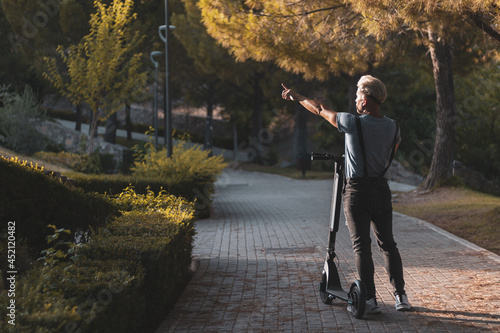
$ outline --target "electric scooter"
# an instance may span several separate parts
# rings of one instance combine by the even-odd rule
[[[339,230],[339,226],[344,175],[344,158],[328,153],[311,153],[311,160],[334,160],[334,177],[332,197],[328,243],[327,252],[323,270],[321,276],[320,288],[319,288],[321,300],[326,304],[331,304],[335,298],[348,302],[351,311],[355,317],[359,319],[363,317],[366,305],[366,289],[362,281],[358,280],[354,281],[351,286],[349,292],[344,291],[341,285],[337,267],[335,261],[336,256],[335,251],[335,246],[336,234]]]

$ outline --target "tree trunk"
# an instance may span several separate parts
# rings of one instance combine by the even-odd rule
[[[97,116],[96,114],[94,118],[94,112],[91,110],[90,109],[89,116],[89,136],[93,133],[92,130],[92,125],[93,127],[95,117],[97,117]]]
[[[295,103],[294,106],[295,112],[294,139],[294,143],[293,147],[295,158],[297,158],[301,155],[307,154],[307,118],[309,111],[303,108],[299,103]]]
[[[105,128],[104,141],[109,143],[116,144],[116,133],[118,125],[118,120],[117,113],[115,112],[113,113],[107,117],[105,124]]]
[[[206,118],[205,137],[204,150],[209,150],[209,157],[213,156],[212,155],[213,144],[212,143],[212,123],[213,111],[215,104],[214,98],[215,94],[215,90],[214,83],[209,83],[207,95],[207,100],[206,109],[207,113]]]
[[[425,189],[430,189],[436,186],[442,181],[449,179],[452,175],[452,166],[455,150],[456,114],[454,90],[452,66],[452,40],[441,37],[436,33],[429,30],[429,49],[432,61],[436,92],[436,129],[434,149],[429,173],[422,186]]]
[[[89,130],[89,138],[87,148],[87,154],[90,155],[92,154],[94,150],[94,146],[95,138],[97,135],[98,123],[99,121],[98,112],[95,112],[95,113],[91,111],[90,123]]]
[[[127,139],[128,141],[132,141],[132,133],[133,127],[131,119],[131,107],[129,103],[126,103],[125,106],[125,124],[127,135]]]
[[[81,131],[82,117],[82,108],[81,104],[77,104],[76,106],[75,104],[76,117],[75,126],[75,130],[80,132]]]
[[[356,108],[356,103],[355,103],[357,88],[357,83],[362,75],[360,74],[355,74],[354,76],[344,75],[343,76],[347,83],[348,87],[348,100],[349,98],[348,107],[348,112],[354,115],[358,115]]]
[[[233,128],[233,142],[234,156],[234,160],[237,161],[238,149],[238,140],[237,129],[236,122],[233,122],[232,126]]]
[[[263,93],[262,89],[260,85],[260,80],[263,74],[256,72],[254,78],[254,99],[253,97],[254,105],[251,120],[252,124],[251,131],[251,138],[250,143],[252,147],[255,151],[255,158],[254,162],[261,164],[262,162],[262,154],[263,146],[262,148],[261,137],[265,134],[262,132],[263,126]]]
[[[168,135],[167,126],[167,87],[165,82],[163,89],[162,88],[163,98],[163,104],[164,116],[163,120],[164,134],[164,146],[167,147],[168,142],[167,133]]]
[[[309,112],[298,103],[294,103],[295,113],[295,123],[294,130],[293,145],[294,157],[297,169],[301,170],[304,178],[305,178],[306,170],[310,170],[311,166],[311,160],[307,150],[307,117]]]

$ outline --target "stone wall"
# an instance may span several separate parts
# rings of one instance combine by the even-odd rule
[[[56,122],[50,121],[44,121],[37,125],[37,130],[48,137],[52,142],[59,146],[63,147],[64,150],[68,152],[81,153],[85,153],[88,137],[86,134],[66,127]],[[95,144],[94,151],[98,151],[100,153],[109,154],[113,155],[116,165],[120,165],[123,160],[123,152],[128,149],[123,146],[109,143],[104,141],[102,138],[98,137],[94,140]]]

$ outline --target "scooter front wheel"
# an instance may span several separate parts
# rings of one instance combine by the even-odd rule
[[[326,304],[331,304],[333,300],[335,297],[331,294],[327,292],[326,291],[327,283],[327,279],[326,272],[323,271],[320,284],[320,297],[323,303]]]
[[[365,311],[366,305],[366,289],[362,281],[356,280],[351,286],[349,294],[349,297],[351,301],[352,309],[351,311],[356,318],[359,319],[363,317]]]

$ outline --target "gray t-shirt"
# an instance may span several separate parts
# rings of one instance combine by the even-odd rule
[[[382,173],[389,163],[390,157],[394,143],[395,132],[397,127],[395,122],[388,117],[376,118],[370,115],[364,115],[359,117],[361,121],[361,125],[365,148],[368,177],[378,177]],[[339,112],[337,116],[338,131],[346,133],[345,142],[345,172],[346,178],[352,178],[363,177],[363,156],[358,137],[355,116],[349,113]],[[401,139],[400,132],[397,135],[396,143],[400,143]]]

